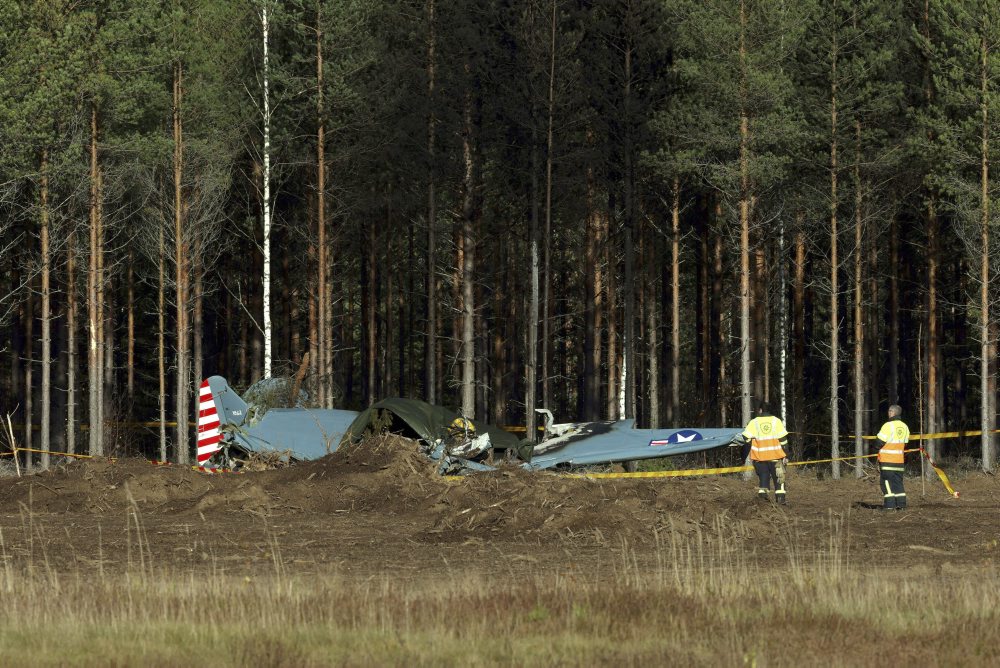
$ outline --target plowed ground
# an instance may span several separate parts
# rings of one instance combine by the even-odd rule
[[[910,510],[883,514],[876,478],[829,480],[802,468],[790,473],[788,507],[755,502],[754,484],[733,476],[692,479],[589,480],[511,469],[455,481],[442,479],[408,441],[388,437],[336,452],[320,460],[283,469],[237,475],[208,475],[180,467],[155,467],[141,460],[65,464],[49,472],[0,481],[0,527],[5,561],[42,563],[60,570],[108,573],[127,569],[143,558],[162,571],[247,575],[273,572],[277,565],[296,574],[328,573],[361,578],[390,573],[399,577],[435,577],[452,569],[485,574],[602,569],[628,545],[638,565],[658,563],[671,536],[706,542],[724,541],[758,564],[787,564],[790,551],[803,556],[829,549],[833,526],[852,563],[875,567],[904,568],[929,575],[993,565],[999,556],[1000,481],[982,474],[952,475],[961,499],[951,499],[939,483],[907,478]]]

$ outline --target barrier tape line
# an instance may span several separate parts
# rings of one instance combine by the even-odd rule
[[[105,459],[111,462],[116,462],[117,458],[109,457],[107,458],[90,455],[60,452],[29,448],[19,448],[14,452],[6,452],[0,453],[0,457],[12,456],[17,453],[26,452],[82,459]],[[234,471],[233,469],[220,467],[208,467],[195,465],[191,465],[190,469],[208,474],[226,473],[241,474],[241,471]],[[159,460],[145,460],[155,466],[173,466],[173,463]]]
[[[740,466],[700,469],[689,469],[685,470],[621,473],[566,474],[572,477],[603,479],[659,478],[678,477],[690,477],[704,475],[717,475],[744,472],[753,470],[752,465],[744,465]],[[786,466],[799,466],[826,463],[837,461],[848,461],[860,458],[869,458],[878,457],[877,453],[865,455],[801,461],[789,462]],[[905,452],[916,452],[921,449],[905,449]]]
[[[938,432],[923,434],[910,434],[910,440],[931,440],[955,438],[981,436],[983,432],[980,430],[970,430],[968,431],[960,431]],[[788,432],[793,435],[829,438],[833,436],[829,434],[806,432]],[[837,440],[844,442],[852,442],[857,438],[853,435],[843,435]],[[864,440],[878,440],[876,436],[864,435],[860,438]],[[1000,434],[1000,429],[987,431],[990,434]]]
[[[965,437],[982,436],[982,430],[970,430],[968,431],[960,431],[938,432],[926,434],[911,434],[911,440],[924,440],[958,438]],[[801,432],[792,431],[788,433],[795,435],[823,438],[831,438],[833,434],[825,433]],[[526,428],[522,426],[504,426],[502,429],[511,433],[526,433]],[[853,442],[856,438],[854,435],[848,434],[839,436],[838,441],[849,442]],[[872,441],[877,440],[877,436],[871,435],[863,435],[861,439]],[[1000,429],[988,431],[987,433],[1000,434]],[[544,427],[538,427],[539,432],[544,431]]]
[[[560,477],[599,479],[628,479],[690,477],[739,473],[753,470],[753,466],[742,466],[666,471],[611,473],[560,474]],[[921,452],[937,475],[945,488],[952,497],[960,499],[960,494],[954,490],[947,475],[940,467],[936,466],[928,453],[922,448],[905,449],[904,452]],[[789,462],[786,466],[799,466],[871,458],[879,456],[875,453],[863,455],[794,462]],[[84,459],[94,459],[99,457],[72,453],[66,453],[25,448],[17,448],[17,452],[30,452]],[[191,465],[191,470],[211,474],[234,474],[238,475],[244,473],[228,468]],[[153,466],[173,466],[173,463],[160,460],[147,460]],[[464,476],[443,476],[448,480],[460,479]],[[15,452],[0,453],[0,456],[13,456]],[[108,460],[114,462],[116,458],[108,458]]]
[[[29,448],[17,447],[16,453],[26,452],[59,456],[82,459],[105,459],[105,458],[96,456],[72,453],[59,452]],[[16,452],[5,452],[0,453],[0,457],[13,456]],[[111,461],[115,461],[114,458],[107,458]]]
[[[919,449],[923,456],[927,459],[928,463],[935,472],[942,483],[951,496],[955,498],[960,498],[960,494],[952,486],[948,477],[944,471],[934,463],[929,454],[925,449],[921,448]]]
[[[631,479],[654,478],[689,477],[705,475],[717,475],[750,471],[754,467],[745,465],[738,466],[702,469],[664,471],[611,473],[596,473],[562,474],[562,477],[598,479]]]
[[[614,473],[564,474],[564,477],[596,479],[636,479],[690,477],[739,473],[753,470],[753,466],[740,466],[703,469],[625,473]],[[923,448],[908,448],[903,452],[920,452],[925,456],[950,496],[960,498],[959,493],[954,490],[945,472],[934,464],[929,455]],[[878,457],[877,453],[865,455],[801,461],[788,463],[787,466],[800,466]]]

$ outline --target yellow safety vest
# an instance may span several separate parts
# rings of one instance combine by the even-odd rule
[[[877,438],[885,443],[878,453],[878,461],[882,463],[904,465],[904,450],[910,438],[910,431],[906,424],[900,420],[892,420],[884,424],[877,435]]]
[[[751,440],[750,459],[754,461],[769,461],[783,459],[786,455],[779,441],[787,437],[788,433],[780,419],[773,416],[754,417],[743,432],[743,436]]]

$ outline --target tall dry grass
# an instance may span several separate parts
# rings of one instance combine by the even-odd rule
[[[406,578],[390,571],[364,578],[335,573],[309,578],[296,575],[275,535],[267,540],[273,570],[267,574],[241,576],[162,570],[151,551],[137,506],[129,506],[128,547],[118,570],[89,566],[65,573],[50,567],[44,546],[51,543],[25,508],[21,526],[27,542],[12,550],[0,532],[0,655],[3,665],[307,666],[312,665],[530,665],[632,664],[657,665],[865,665],[904,664],[988,665],[1000,660],[999,577],[991,567],[943,578],[870,568],[852,558],[845,521],[830,516],[828,544],[820,551],[805,553],[792,526],[776,526],[775,540],[783,541],[785,560],[767,566],[735,547],[746,528],[717,519],[714,525],[685,534],[678,526],[655,532],[650,538],[655,549],[623,541],[608,550],[602,566],[582,570],[571,558],[540,573],[512,558],[503,578],[456,570]]]

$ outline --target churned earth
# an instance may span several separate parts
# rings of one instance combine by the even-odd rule
[[[636,564],[663,564],[670,543],[721,543],[752,564],[786,564],[793,557],[829,552],[832,540],[842,557],[863,567],[905,567],[919,573],[939,574],[973,565],[990,566],[1000,558],[1000,480],[983,474],[952,475],[961,498],[951,498],[938,481],[907,480],[910,507],[906,512],[882,513],[876,478],[820,479],[815,472],[796,468],[789,473],[787,508],[754,500],[754,484],[734,475],[698,478],[595,480],[511,469],[454,480],[440,477],[411,441],[389,435],[346,448],[313,462],[263,472],[209,475],[181,467],[156,467],[143,460],[69,463],[46,472],[0,481],[0,522],[5,560],[44,562],[52,568],[106,572],[127,569],[142,557],[165,571],[242,575],[273,571],[278,556],[284,568],[303,574],[331,572],[357,578],[390,572],[401,577],[425,577],[456,569],[470,573],[587,571],[609,567],[626,544]]]

